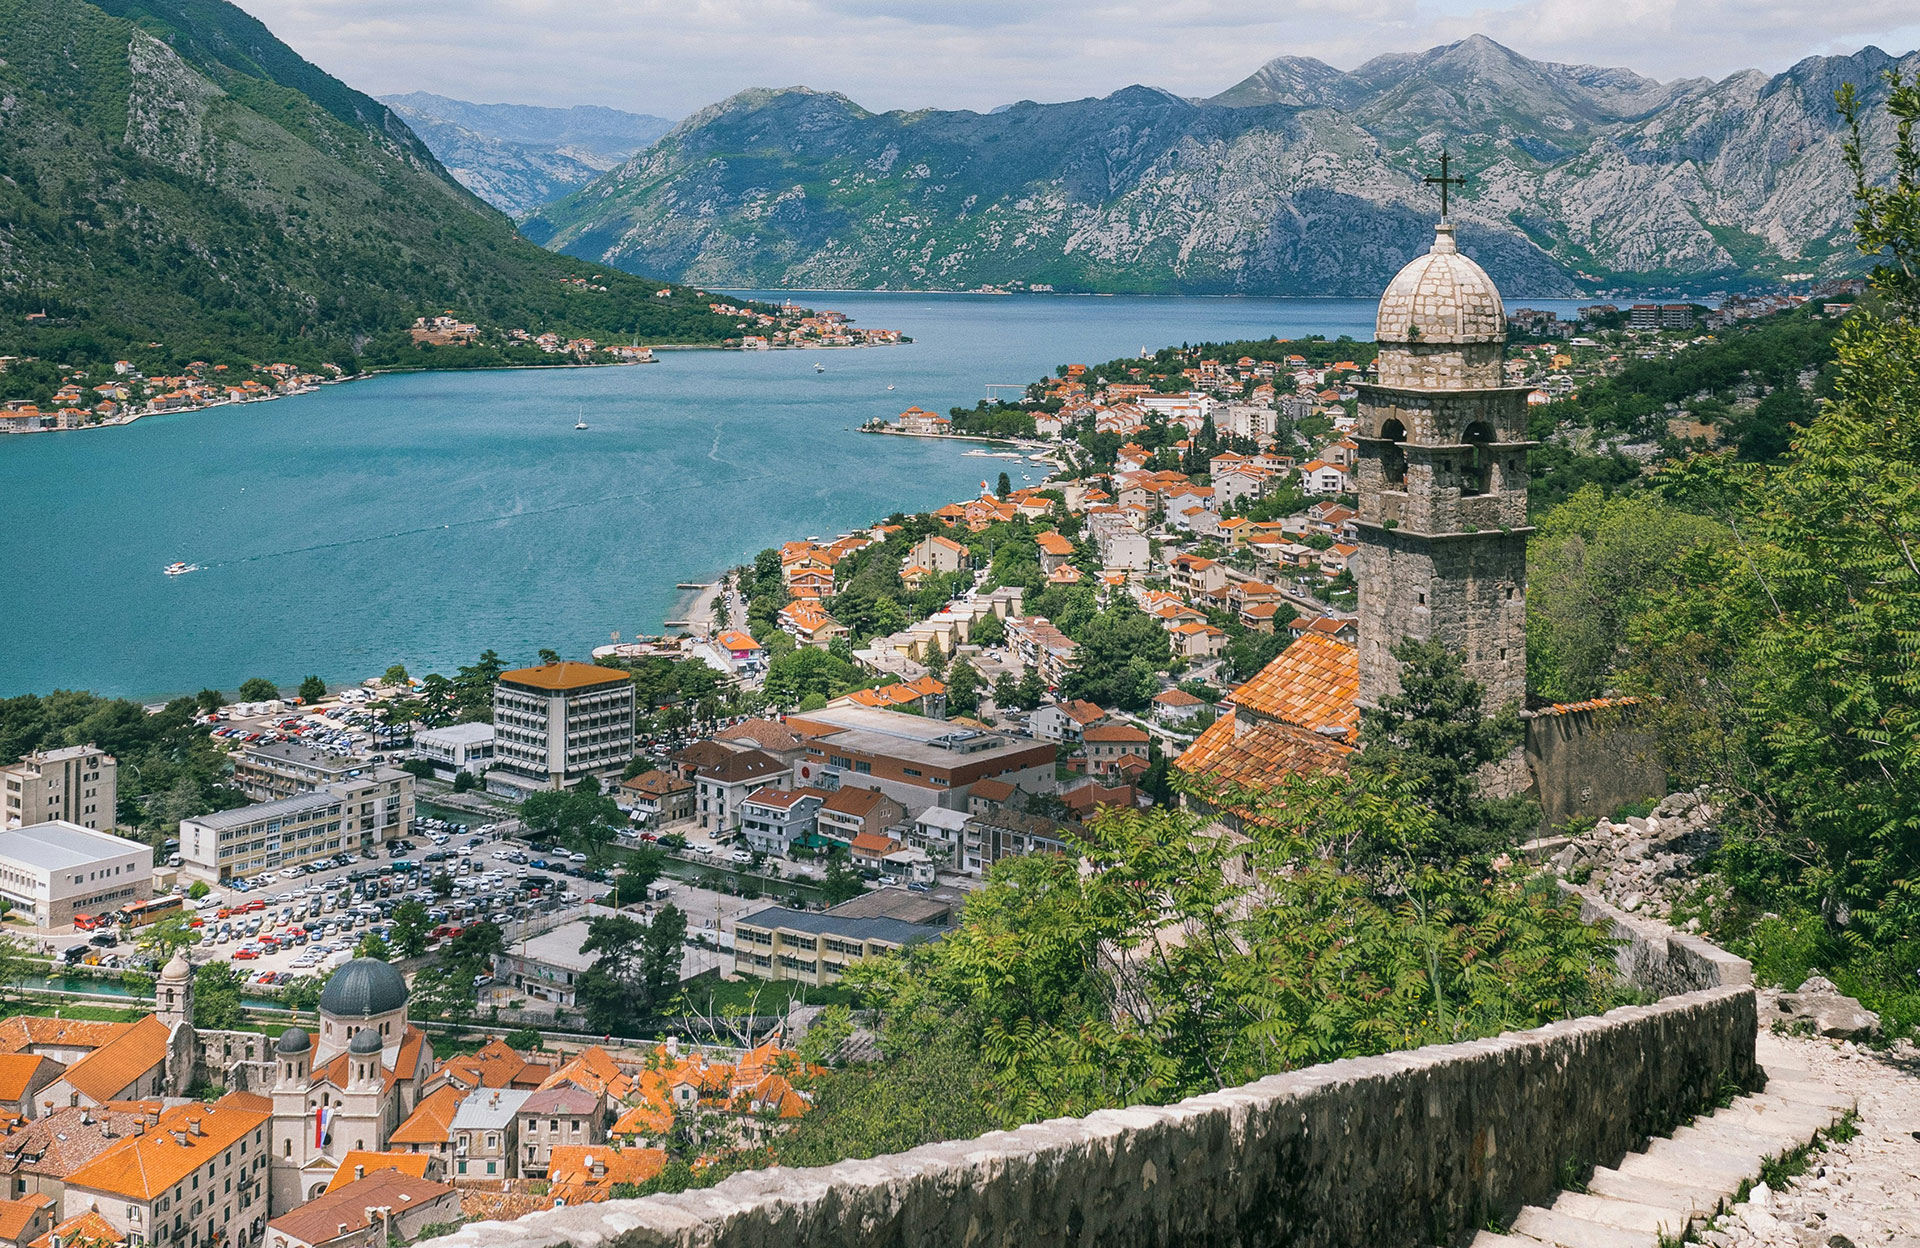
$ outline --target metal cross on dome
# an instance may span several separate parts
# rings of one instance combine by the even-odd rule
[[[1444,223],[1448,215],[1449,193],[1450,186],[1464,186],[1466,180],[1463,175],[1449,177],[1450,154],[1444,148],[1440,160],[1440,172],[1438,176],[1427,176],[1422,180],[1429,185],[1436,185],[1440,188],[1441,208],[1441,218]]]

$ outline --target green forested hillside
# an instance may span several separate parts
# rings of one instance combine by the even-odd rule
[[[606,271],[586,287],[562,282],[600,269],[546,252],[517,236],[508,220],[460,187],[389,109],[304,61],[245,12],[219,0],[0,0],[0,353],[76,363],[115,358],[154,341],[173,359],[396,362],[413,350],[403,331],[416,316],[450,310],[479,324],[642,341],[719,341],[731,327],[690,290],[659,299],[655,282]]]

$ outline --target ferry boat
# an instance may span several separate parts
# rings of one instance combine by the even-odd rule
[[[198,570],[197,565],[192,565],[182,562],[174,562],[163,569],[164,574],[168,576],[180,576]]]

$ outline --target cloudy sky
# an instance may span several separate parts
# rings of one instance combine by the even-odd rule
[[[869,108],[989,108],[1020,99],[1051,101],[1101,95],[1135,82],[1196,96],[1217,93],[1277,54],[1309,55],[1347,69],[1380,52],[1419,50],[1480,32],[1537,59],[1624,66],[1664,79],[1758,68],[1775,72],[1812,53],[1849,53],[1871,42],[1896,53],[1920,46],[1920,4],[1904,0],[1491,0],[852,0],[411,0],[236,0],[296,49],[353,86],[377,95],[422,89],[484,103],[601,104],[676,118],[746,87],[801,85],[843,92]]]

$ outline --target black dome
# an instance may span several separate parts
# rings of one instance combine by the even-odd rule
[[[276,1052],[283,1054],[295,1054],[307,1051],[311,1046],[311,1036],[301,1027],[289,1027],[281,1036],[276,1045]]]
[[[381,1052],[383,1046],[379,1032],[374,1027],[365,1027],[356,1033],[349,1045],[349,1052],[358,1055],[369,1055]]]
[[[318,1003],[320,1013],[337,1017],[366,1018],[388,1013],[404,1007],[410,995],[402,974],[387,963],[373,958],[356,958],[344,964],[327,982]]]

